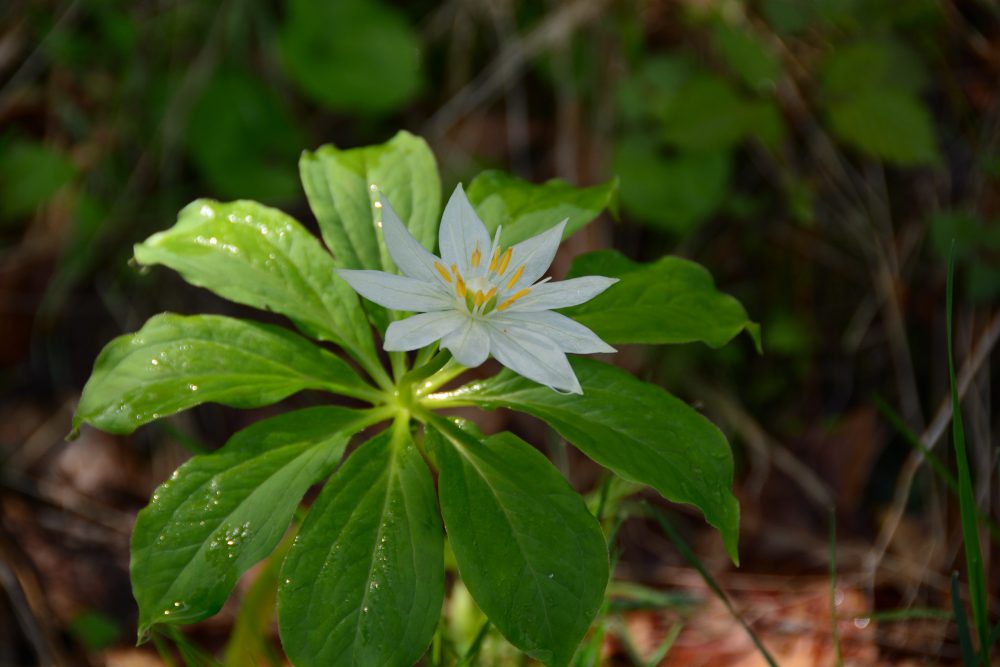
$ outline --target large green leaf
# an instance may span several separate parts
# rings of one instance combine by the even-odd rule
[[[374,0],[338,0],[331,2],[317,2],[313,0],[294,0],[286,4],[287,16],[279,35],[282,63],[295,82],[316,101],[334,109],[373,114],[391,111],[406,103],[420,88],[420,46],[417,34],[398,9]]]
[[[183,209],[175,226],[135,246],[135,259],[144,264],[161,264],[176,270],[190,283],[207,289],[236,302],[285,314],[311,336],[338,344],[358,355],[375,358],[370,329],[355,292],[335,274],[333,259],[314,236],[288,215],[252,201],[221,203],[210,200],[197,200]]]
[[[234,407],[249,408],[273,403],[304,389],[324,390],[373,401],[378,395],[341,359],[280,327],[214,315],[184,316],[166,313],[153,317],[136,333],[121,336],[111,341],[97,358],[93,372],[85,387],[73,421],[74,432],[85,422],[110,433],[129,433],[145,423],[206,402],[215,402]]]
[[[218,196],[230,198],[251,197],[271,202],[292,201],[299,193],[294,171],[295,160],[304,141],[304,136],[290,114],[281,95],[259,79],[240,72],[222,72],[208,82],[191,111],[185,136],[185,145],[194,163]]]
[[[342,150],[328,144],[313,152],[304,152],[300,161],[301,178],[312,209],[320,225],[323,237],[332,252],[338,266],[351,269],[392,270],[392,263],[385,248],[380,229],[381,213],[375,205],[381,192],[385,195],[410,231],[427,249],[432,250],[436,242],[441,197],[440,182],[434,156],[423,139],[401,131],[385,144]]]
[[[325,487],[305,521],[283,567],[278,602],[280,633],[286,653],[298,667],[320,666],[327,667],[364,665],[411,667],[425,651],[437,626],[443,598],[443,538],[431,475],[412,442],[405,424],[397,424],[392,433],[384,432],[355,452]]]
[[[621,178],[621,197],[623,205],[638,218],[681,235],[688,233],[717,210],[727,196],[732,165],[731,155],[726,151],[682,153],[668,156],[658,151],[652,138],[634,134],[620,141],[616,148],[613,160],[614,172]]]
[[[733,458],[725,437],[711,422],[660,387],[641,381],[621,369],[578,356],[571,362],[583,389],[583,395],[560,394],[506,370],[486,381],[472,384],[441,396],[451,404],[471,404],[489,408],[507,407],[534,415],[545,421],[590,458],[628,480],[651,486],[669,500],[693,505],[701,510],[709,523],[719,529],[731,559],[738,560],[739,505],[732,494]]]
[[[502,240],[505,245],[512,245],[553,227],[564,219],[569,219],[563,237],[569,236],[593,220],[606,208],[616,209],[617,179],[593,187],[577,188],[562,180],[554,179],[540,185],[519,179],[503,172],[490,170],[481,173],[469,184],[467,195],[492,235],[499,225],[503,225]]]
[[[156,490],[149,506],[139,513],[133,534],[131,568],[133,590],[140,609],[140,636],[156,623],[193,623],[218,612],[241,574],[272,551],[285,532],[304,491],[330,473],[339,460],[351,435],[365,425],[367,416],[357,411],[335,407],[319,407],[296,411],[259,422],[233,436],[219,451],[193,457]]]
[[[614,344],[642,343],[647,344],[674,344],[700,341],[712,347],[720,347],[744,330],[752,337],[759,351],[761,346],[759,325],[750,320],[743,306],[733,297],[717,291],[711,275],[705,268],[691,261],[675,257],[665,257],[651,264],[633,262],[616,251],[609,250],[589,253],[576,258],[569,276],[600,275],[619,278],[619,282],[589,302],[562,311],[591,329],[607,342]]]
[[[913,94],[891,90],[876,90],[858,95],[849,100],[831,105],[828,109],[828,121],[832,130],[841,140],[870,155],[906,166],[913,165],[933,165],[941,160],[936,144],[932,117],[920,99]]]
[[[747,132],[746,113],[747,101],[727,80],[713,74],[701,73],[687,81],[663,110],[661,117],[662,137],[671,144],[684,150],[715,151],[730,149],[744,138]]]
[[[441,431],[428,430],[428,442],[436,456],[439,473],[439,496],[449,538],[463,581],[480,607],[507,639],[533,657],[550,665],[566,666],[602,604],[609,576],[607,546],[600,528],[580,497],[544,456],[510,432],[480,440],[443,419],[434,423]]]

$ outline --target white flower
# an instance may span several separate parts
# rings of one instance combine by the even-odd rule
[[[385,198],[381,198],[382,229],[388,252],[404,276],[370,270],[337,270],[360,295],[389,309],[421,313],[389,324],[383,347],[390,352],[420,349],[438,340],[465,367],[478,367],[492,354],[499,362],[520,375],[560,391],[582,394],[582,389],[564,353],[592,353],[616,351],[586,327],[550,309],[569,307],[588,301],[617,281],[611,277],[589,276],[558,282],[539,280],[551,264],[561,240],[566,221],[538,235],[504,250],[499,244],[500,228],[492,240],[459,184],[445,208],[439,231],[440,259],[426,250],[407,230]]]

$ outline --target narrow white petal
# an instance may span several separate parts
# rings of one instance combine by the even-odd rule
[[[508,288],[508,292],[514,292],[537,281],[548,269],[552,262],[560,244],[567,220],[563,221],[544,232],[519,243],[513,246],[510,262],[504,276],[501,281],[507,289],[507,283],[522,265],[524,269],[515,284]]]
[[[580,304],[590,300],[618,281],[618,279],[599,276],[586,276],[553,283],[551,282],[532,287],[530,293],[511,305],[508,312],[534,312],[568,307]]]
[[[454,301],[440,285],[378,271],[337,269],[338,275],[348,282],[354,290],[364,297],[382,306],[395,310],[418,312],[451,310],[454,306]]]
[[[386,245],[390,255],[397,266],[408,277],[425,281],[432,282],[438,280],[434,264],[436,257],[426,250],[420,242],[414,238],[395,212],[387,198],[382,195],[380,199],[382,215],[382,230]]]
[[[512,312],[498,313],[491,317],[491,321],[495,326],[512,331],[515,335],[520,331],[526,331],[545,336],[550,339],[565,352],[583,354],[616,352],[615,349],[600,339],[595,333],[585,326],[561,314],[546,310],[535,312]]]
[[[583,394],[582,389],[564,353],[555,342],[544,336],[522,330],[515,331],[509,330],[505,331],[502,327],[491,327],[489,333],[491,353],[500,363],[517,373],[529,379],[559,391],[577,394]]]
[[[485,227],[466,196],[460,183],[453,193],[444,210],[439,231],[439,243],[441,256],[446,265],[456,264],[463,274],[468,274],[470,257],[478,245],[482,254],[488,253],[491,246],[491,240]]]
[[[477,367],[487,360],[490,350],[490,340],[485,324],[467,316],[465,324],[454,330],[441,340],[441,346],[451,351],[456,361],[462,365],[471,368]]]
[[[386,331],[383,348],[388,351],[407,351],[422,348],[440,339],[463,325],[467,317],[453,311],[442,311],[417,314],[402,320],[391,322]]]

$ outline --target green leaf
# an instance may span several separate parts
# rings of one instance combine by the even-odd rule
[[[882,90],[859,95],[848,101],[831,105],[828,109],[828,121],[833,132],[844,142],[872,156],[902,165],[932,165],[941,161],[936,144],[932,118],[920,99],[912,95],[889,90]]]
[[[540,185],[519,179],[503,172],[491,170],[480,173],[469,185],[466,193],[491,234],[502,224],[502,242],[509,246],[549,229],[563,220],[569,219],[563,238],[568,237],[592,221],[606,208],[616,209],[617,179],[593,187],[577,188],[562,180],[554,179]]]
[[[191,111],[185,137],[185,145],[195,165],[218,196],[230,198],[250,197],[273,202],[293,201],[299,192],[294,169],[295,160],[305,139],[277,91],[259,79],[237,72],[227,72],[217,76],[208,83]]]
[[[194,623],[218,612],[241,574],[272,551],[283,536],[305,491],[330,473],[339,460],[351,435],[370,421],[362,412],[336,407],[318,407],[293,412],[259,422],[237,433],[219,451],[193,457],[156,490],[148,507],[139,513],[133,533],[131,571],[133,590],[140,609],[139,633],[142,638],[154,624]]]
[[[821,83],[825,94],[832,100],[852,99],[860,94],[884,92],[890,90],[902,93],[916,93],[926,84],[926,75],[918,56],[901,43],[892,39],[881,38],[877,40],[860,41],[833,49],[823,65]]]
[[[316,2],[312,0],[295,0],[287,4],[287,16],[278,36],[282,63],[293,80],[314,100],[333,109],[370,114],[384,113],[399,108],[413,97],[420,89],[420,45],[416,32],[398,10],[374,0],[338,0],[334,2]]]
[[[739,506],[732,494],[733,458],[725,437],[711,422],[660,387],[639,380],[621,369],[586,358],[576,356],[571,362],[583,389],[583,395],[560,394],[506,370],[486,381],[475,383],[443,395],[448,404],[473,404],[489,409],[501,407],[511,408],[541,418],[590,458],[628,480],[651,486],[670,501],[692,504],[702,511],[708,523],[719,529],[731,558],[737,562]]]
[[[607,547],[602,531],[581,498],[542,454],[509,432],[481,440],[443,419],[434,421],[438,431],[428,430],[428,442],[434,453],[439,471],[439,497],[449,539],[463,580],[478,605],[503,635],[532,657],[551,665],[566,665],[601,607],[609,576]]]
[[[206,402],[214,402],[241,408],[257,407],[273,403],[304,389],[324,390],[373,401],[378,395],[341,359],[280,327],[214,315],[184,316],[167,313],[152,317],[138,332],[121,336],[111,341],[97,358],[93,372],[85,387],[73,421],[74,433],[83,422],[110,433],[128,434],[143,424]]]
[[[46,203],[65,185],[75,177],[76,169],[69,157],[55,148],[31,141],[20,139],[8,139],[0,144],[0,220],[0,229],[8,222],[31,213],[38,207]]]
[[[439,620],[444,589],[443,538],[431,475],[413,444],[406,425],[398,422],[391,432],[384,432],[357,450],[327,484],[306,519],[284,565],[278,599],[280,632],[286,653],[298,667],[371,665],[411,667],[426,650]]]
[[[631,261],[616,251],[608,250],[589,253],[576,258],[568,276],[599,275],[619,278],[619,282],[587,303],[562,311],[592,330],[605,341],[614,344],[642,343],[647,344],[669,344],[701,342],[715,348],[723,346],[744,330],[750,335],[759,351],[761,346],[759,325],[750,320],[743,306],[733,297],[717,291],[710,273],[699,264],[676,257],[665,257],[648,265]]]
[[[381,214],[375,203],[382,191],[414,236],[431,251],[436,242],[441,196],[440,182],[434,157],[424,140],[405,132],[400,132],[385,144],[345,150],[327,144],[314,152],[304,152],[300,161],[300,174],[311,207],[319,223],[323,237],[339,267],[353,269],[393,270],[380,232]]]
[[[746,135],[746,102],[730,83],[717,75],[704,73],[693,77],[678,91],[662,114],[662,137],[671,144],[684,150],[711,151],[726,150],[738,144]]]
[[[743,25],[737,26],[719,22],[713,31],[712,40],[715,47],[723,57],[729,67],[751,88],[758,91],[766,91],[774,88],[781,74],[781,66],[777,57],[763,40],[754,33],[750,26]]]
[[[642,220],[680,235],[687,234],[719,208],[728,193],[732,161],[729,152],[682,153],[671,156],[662,155],[648,137],[630,135],[619,142],[613,158],[613,170],[621,180],[621,198],[625,208]]]
[[[355,292],[335,274],[333,260],[316,238],[291,217],[278,210],[250,201],[223,203],[210,200],[197,200],[181,210],[175,227],[154,235],[134,248],[136,259],[143,264],[162,264],[179,272],[189,283],[206,288],[232,301],[285,314],[310,336],[338,344],[358,355],[376,358],[368,323]]]

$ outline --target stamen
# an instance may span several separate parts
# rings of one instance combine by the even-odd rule
[[[477,308],[484,303],[487,299],[481,290],[476,290],[474,297],[474,304]]]
[[[503,254],[496,271],[498,275],[502,275],[505,271],[510,261],[512,252],[512,248],[508,248]]]
[[[509,297],[497,307],[497,311],[502,311],[514,304],[516,301],[530,293],[530,288],[526,288],[519,291],[513,295]]]
[[[456,282],[456,292],[458,296],[464,298],[467,292],[465,283],[460,273],[455,272]]]
[[[492,273],[494,272],[497,266],[500,254],[499,248],[496,248],[493,253],[492,257],[489,264],[489,272]]]
[[[471,265],[473,268],[477,268],[481,261],[481,252],[478,241],[476,247],[471,256]]]
[[[493,297],[496,293],[496,287],[491,287],[489,291],[485,294],[484,299],[484,301],[487,301]]]
[[[512,277],[510,281],[509,281],[506,289],[511,290],[520,278],[525,268],[525,265],[521,265],[515,272]]]
[[[434,263],[435,268],[446,282],[451,283],[452,279],[444,265],[439,262]]]

